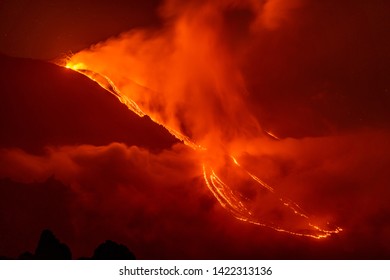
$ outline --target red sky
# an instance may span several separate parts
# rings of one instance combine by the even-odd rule
[[[87,63],[91,69],[110,77],[123,92],[134,100],[155,119],[188,135],[209,149],[206,157],[212,161],[225,153],[234,153],[244,168],[272,186],[277,194],[269,198],[264,192],[244,184],[223,159],[214,162],[217,172],[230,183],[238,180],[240,187],[235,189],[248,197],[248,205],[263,215],[262,219],[284,228],[303,231],[308,227],[275,206],[275,196],[287,197],[301,206],[314,222],[340,226],[343,232],[321,240],[294,236],[237,220],[219,204],[203,182],[201,155],[173,137],[161,126],[134,114],[111,95],[87,78],[71,70],[41,61],[1,57],[1,67],[0,214],[0,254],[14,257],[26,250],[33,250],[41,230],[50,227],[62,241],[70,245],[76,257],[90,254],[95,247],[108,238],[127,245],[139,258],[228,258],[232,259],[293,258],[353,258],[374,259],[389,258],[389,205],[388,170],[390,166],[389,131],[389,21],[386,15],[390,5],[385,1],[329,1],[319,3],[306,0],[240,1],[169,1],[161,7],[157,1],[129,1],[58,1],[50,5],[40,1],[3,1],[0,5],[0,51],[6,55],[42,59],[62,58],[65,53],[83,51],[73,57],[72,61]],[[281,140],[270,139],[264,131],[275,133]],[[91,48],[87,47],[107,39]]]

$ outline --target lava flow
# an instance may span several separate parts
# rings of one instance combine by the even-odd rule
[[[242,60],[251,61],[251,57],[244,57],[250,51],[248,47],[256,36],[256,29],[263,19],[262,1],[206,1],[198,3],[191,1],[170,6],[172,1],[168,1],[162,10],[167,23],[158,30],[134,30],[93,46],[70,57],[63,66],[76,71],[90,78],[115,96],[131,110],[140,116],[148,115],[153,121],[163,126],[173,135],[197,153],[201,170],[198,175],[203,177],[206,185],[221,205],[237,219],[253,224],[267,227],[280,232],[319,239],[338,233],[342,230],[310,217],[295,203],[277,194],[274,189],[259,178],[259,174],[268,170],[247,171],[252,170],[241,156],[251,154],[251,149],[260,149],[265,133],[252,111],[247,98],[249,94],[245,73],[242,69]],[[241,34],[235,34],[236,29],[232,28],[230,15],[237,6],[252,13],[251,21],[240,23],[242,28],[246,30],[245,36]],[[265,132],[275,141],[279,141],[278,136],[271,132]]]
[[[273,188],[251,173],[243,168],[234,156],[229,156],[230,160],[226,160],[224,173],[228,172],[230,177],[236,177],[234,181],[238,181],[236,188],[232,188],[219,177],[213,167],[212,161],[206,159],[202,163],[202,167],[205,184],[223,208],[224,208],[239,220],[253,224],[270,228],[277,231],[299,236],[309,237],[317,239],[325,238],[333,234],[341,232],[341,228],[337,227],[331,230],[312,224],[310,219],[296,203],[284,198],[278,197]],[[81,73],[97,83],[103,88],[115,96],[132,111],[141,117],[146,115],[138,105],[134,101],[123,95],[120,91],[110,79],[104,75],[96,73],[91,70],[84,69],[78,67],[86,67],[82,64],[73,64],[69,61],[65,67]],[[278,211],[284,220],[288,220],[290,225],[280,226],[274,219],[275,217],[266,213],[260,213],[258,207],[251,205],[253,202],[239,191],[239,185],[251,185],[256,191],[265,193],[265,201],[273,200],[273,207],[272,211]],[[188,146],[199,152],[201,158],[211,151],[197,144],[188,137],[179,132],[152,118],[153,121],[163,126],[174,136]],[[271,134],[272,138],[279,139],[272,134]],[[272,217],[269,221],[265,217]]]

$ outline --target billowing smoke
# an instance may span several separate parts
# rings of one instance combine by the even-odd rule
[[[164,26],[158,30],[134,30],[97,44],[72,56],[68,65],[76,69],[89,69],[109,77],[124,96],[133,100],[149,115],[159,122],[188,136],[203,146],[217,148],[228,149],[229,143],[241,138],[250,139],[262,135],[261,126],[247,105],[249,94],[245,78],[240,67],[251,60],[251,53],[247,53],[261,27],[275,28],[284,22],[292,3],[286,7],[279,1],[200,1],[168,1],[160,10],[164,20]]]

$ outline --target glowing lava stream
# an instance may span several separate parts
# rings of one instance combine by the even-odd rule
[[[221,180],[212,167],[204,161],[202,165],[205,184],[218,201],[220,205],[233,215],[236,219],[253,224],[270,228],[276,231],[298,236],[309,237],[317,239],[325,238],[333,234],[340,233],[342,229],[338,228],[331,230],[327,230],[311,223],[309,218],[297,204],[284,198],[278,198],[279,203],[291,213],[296,216],[305,221],[306,226],[305,230],[287,230],[272,223],[266,223],[261,221],[252,210],[248,209],[244,202],[247,198],[239,192],[234,190]],[[134,101],[124,96],[111,80],[106,76],[87,69],[85,65],[81,64],[73,64],[69,61],[65,67],[82,74],[99,84],[103,88],[118,98],[120,102],[127,106],[129,109],[141,117],[147,115]],[[273,188],[242,167],[235,158],[231,156],[231,159],[236,169],[244,172],[253,183],[269,193],[276,195]],[[175,130],[170,128],[149,116],[153,121],[167,129],[171,134],[188,146],[197,151],[206,151],[207,149],[193,142],[190,138]],[[275,139],[280,139],[270,132],[266,132]]]
[[[296,232],[284,229],[275,225],[272,225],[261,222],[243,203],[239,193],[236,193],[219,178],[211,167],[207,167],[203,163],[203,175],[207,186],[222,206],[238,219],[249,223],[270,228],[279,232],[283,232],[294,235],[319,239],[328,237],[333,234],[339,233],[343,230],[338,227],[333,230],[325,230],[309,222],[309,218],[297,204],[284,198],[277,198],[281,203],[296,215],[297,215],[308,221],[308,225],[311,229],[312,233],[304,233]],[[270,192],[275,193],[273,188],[254,175],[244,169],[243,169],[256,183]],[[234,164],[241,168],[240,165],[234,157],[231,157]]]
[[[85,69],[79,68],[84,66],[79,64],[72,65],[68,63],[64,68],[70,69],[84,75],[94,81],[98,84],[103,88],[108,91],[112,94],[119,99],[119,101],[128,107],[128,108],[139,116],[142,117],[146,115],[138,105],[132,100],[121,94],[119,90],[111,80],[107,76]],[[152,121],[162,126],[167,130],[174,136],[179,140],[186,144],[188,146],[196,150],[205,150],[205,148],[201,146],[194,143],[190,138],[175,130],[170,128],[159,122],[151,116],[149,116]]]

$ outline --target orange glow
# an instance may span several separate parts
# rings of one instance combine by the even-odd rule
[[[341,232],[341,228],[337,227],[333,230],[326,230],[318,226],[311,223],[309,218],[297,204],[284,198],[278,198],[280,204],[286,208],[282,211],[291,212],[297,217],[304,218],[306,226],[303,229],[300,220],[299,224],[299,228],[286,229],[280,226],[269,223],[263,222],[255,213],[248,209],[245,203],[248,199],[238,192],[234,191],[230,186],[220,179],[212,167],[203,162],[202,167],[205,184],[221,205],[237,219],[253,224],[270,228],[277,231],[299,236],[315,238],[318,239],[325,238],[333,234]],[[141,117],[146,115],[135,102],[122,95],[113,82],[106,76],[97,74],[89,70],[79,69],[84,64],[74,64],[68,63],[65,67],[76,71],[90,78],[115,96],[132,111]],[[153,119],[156,122],[163,126],[175,137],[190,147],[202,153],[204,151],[209,152],[211,151],[193,142],[190,138],[171,128]],[[260,188],[264,188],[275,196],[276,195],[274,189],[256,176],[242,168],[241,166],[235,157],[230,156],[237,169],[241,167],[253,181],[257,183]]]
[[[172,25],[167,27],[157,34],[144,31],[131,32],[98,44],[71,57],[65,67],[78,72],[90,78],[115,96],[132,111],[141,117],[147,115],[155,122],[163,126],[173,135],[185,144],[198,152],[204,180],[206,185],[222,207],[239,220],[289,234],[320,239],[340,232],[341,228],[325,229],[323,225],[318,225],[295,203],[278,195],[275,189],[247,170],[238,162],[237,158],[248,151],[245,143],[256,142],[261,145],[264,134],[257,120],[251,113],[245,101],[247,91],[244,77],[231,50],[224,45],[222,16],[220,10],[222,3],[208,3],[194,9],[183,7]],[[273,138],[279,140],[272,132],[265,132]]]

